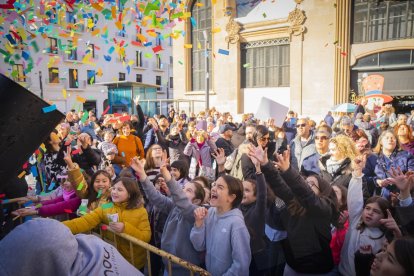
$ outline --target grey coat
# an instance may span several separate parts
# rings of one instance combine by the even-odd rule
[[[296,136],[291,142],[290,144],[291,154],[291,166],[296,169],[296,170],[301,171],[303,161],[308,157],[316,153],[317,152],[316,150],[314,138],[314,133],[311,131],[309,140],[308,140],[306,144],[302,147],[301,140],[300,136]]]

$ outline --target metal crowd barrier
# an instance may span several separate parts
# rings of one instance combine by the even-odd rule
[[[101,239],[112,244],[117,248],[117,244],[119,239],[123,239],[129,242],[130,248],[130,262],[133,266],[135,261],[134,254],[134,245],[143,248],[146,252],[148,274],[152,276],[151,267],[151,263],[150,254],[151,252],[162,257],[167,260],[168,264],[167,270],[169,276],[173,275],[172,272],[172,263],[185,268],[189,271],[191,276],[196,274],[202,276],[210,276],[211,274],[205,270],[191,263],[158,248],[140,240],[127,234],[123,233],[116,233],[106,225],[106,230],[101,229],[104,224],[101,224],[97,233],[97,228],[91,231],[92,234],[100,235]],[[113,240],[104,237],[104,231],[112,232],[113,236]],[[16,199],[10,199],[6,202],[0,203],[3,205],[11,203],[16,203],[20,200]],[[21,223],[23,223],[23,218],[19,217]],[[69,214],[66,214],[67,219],[69,219]],[[19,204],[19,208],[22,206]]]
[[[189,270],[191,276],[195,275],[195,273],[201,276],[206,276],[211,274],[205,270],[191,263],[158,248],[140,240],[127,234],[123,233],[116,233],[106,225],[107,230],[103,230],[102,228],[103,224],[99,227],[99,233],[93,232],[99,235],[105,241],[111,243],[117,248],[118,239],[123,239],[129,242],[130,248],[130,261],[133,266],[134,264],[134,254],[133,249],[134,245],[138,246],[146,250],[147,266],[148,272],[150,276],[152,275],[151,269],[151,265],[150,252],[160,256],[168,261],[168,275],[172,276],[172,263],[176,264]],[[113,240],[108,239],[104,237],[104,231],[109,231],[113,233]]]

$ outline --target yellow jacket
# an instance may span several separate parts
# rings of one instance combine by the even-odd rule
[[[74,234],[86,232],[91,230],[100,224],[100,223],[109,224],[108,215],[118,213],[118,222],[124,222],[124,229],[123,233],[130,235],[145,242],[149,242],[151,237],[151,230],[147,212],[145,208],[141,207],[133,209],[126,209],[127,203],[117,204],[119,203],[114,203],[112,207],[106,208],[99,207],[93,211],[79,218],[63,222],[71,231]],[[136,268],[140,269],[144,266],[146,257],[145,250],[137,246],[133,250],[135,258],[134,263]],[[118,239],[117,247],[121,254],[130,262],[130,251],[129,242],[122,239]],[[113,234],[108,234],[108,238],[112,238]]]
[[[75,190],[77,196],[82,199],[88,199],[89,192],[88,189],[88,184],[83,175],[78,165],[78,164],[75,163],[75,168],[68,170],[68,178],[70,182],[71,182]],[[106,193],[101,195],[99,199],[93,202],[89,205],[89,210],[94,210],[98,207],[102,205],[110,202],[109,198],[110,196],[110,190],[108,189]],[[78,190],[79,185],[82,185],[81,189]]]

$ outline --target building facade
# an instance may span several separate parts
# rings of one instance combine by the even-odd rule
[[[204,100],[206,96],[206,87],[208,87],[210,107],[214,106],[220,110],[238,113],[257,113],[261,97],[265,97],[303,115],[321,117],[334,105],[345,102],[361,94],[360,84],[364,75],[385,72],[384,92],[392,95],[401,102],[410,102],[410,95],[414,95],[414,64],[413,60],[414,38],[414,1],[346,0],[335,1],[325,0],[295,0],[261,1],[241,0],[193,1],[187,0],[186,4],[196,22],[182,22],[174,28],[185,31],[186,36],[174,42],[173,49],[175,59],[182,61],[182,65],[174,66],[175,97]],[[200,111],[205,108],[205,103],[200,103],[198,107]],[[207,82],[206,71],[209,77]]]
[[[20,22],[19,17],[15,20],[6,20],[14,12],[4,13],[3,31],[4,35],[0,38],[3,58],[0,62],[0,72],[11,78],[51,103],[55,104],[63,113],[71,109],[86,110],[96,109],[98,116],[104,111],[108,97],[107,86],[98,84],[122,81],[143,83],[160,86],[157,90],[157,99],[174,98],[172,75],[173,66],[171,28],[156,28],[144,22],[145,17],[135,1],[116,1],[115,14],[123,17],[119,26],[109,12],[110,21],[106,19],[107,14],[102,13],[103,8],[112,9],[104,6],[92,8],[87,0],[82,7],[83,1],[76,1],[74,8],[46,5],[37,0],[33,12],[26,13],[28,22]],[[162,50],[155,52],[152,48],[160,46]]]

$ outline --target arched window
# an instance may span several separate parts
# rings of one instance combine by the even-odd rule
[[[199,1],[193,1],[191,8],[191,14],[194,19],[191,23],[191,42],[193,46],[191,50],[191,65],[192,87],[192,91],[201,91],[205,90],[205,79],[206,75],[205,60],[206,55],[205,42],[204,38],[203,31],[205,31],[207,35],[209,43],[211,44],[211,24],[212,20],[211,5],[211,0],[201,0]],[[210,53],[209,64],[208,64],[210,73],[211,71],[211,55]],[[210,78],[210,88],[211,86],[211,76]]]

